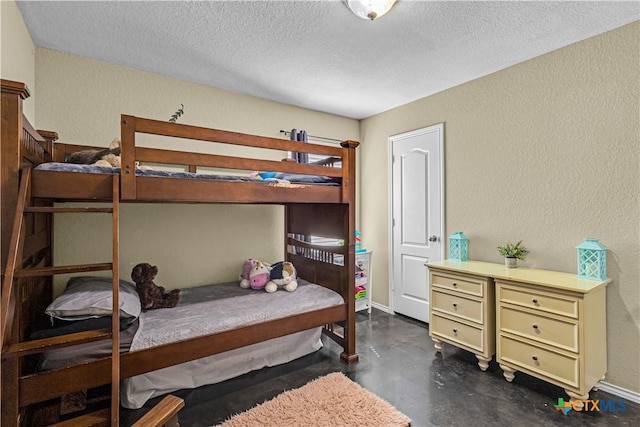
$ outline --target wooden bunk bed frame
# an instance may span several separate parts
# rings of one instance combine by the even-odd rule
[[[2,194],[1,215],[2,309],[1,313],[2,375],[2,425],[23,425],[30,422],[28,407],[76,391],[112,383],[110,424],[118,424],[118,383],[121,379],[316,327],[323,327],[323,332],[342,347],[341,359],[349,364],[358,361],[355,345],[355,152],[358,142],[346,141],[337,147],[309,144],[127,116],[121,116],[121,173],[85,173],[36,170],[35,165],[52,161],[62,161],[69,153],[90,147],[56,143],[57,133],[34,130],[22,112],[22,103],[30,94],[24,83],[2,80],[1,188]],[[338,292],[344,298],[344,304],[133,352],[118,352],[118,309],[113,314],[113,330],[101,330],[27,342],[28,336],[52,299],[52,276],[58,274],[113,269],[113,306],[118,304],[118,207],[120,202],[280,204],[285,206],[285,259],[294,264],[300,277]],[[60,208],[65,201],[112,202],[114,255],[113,263],[75,266],[53,266],[53,212],[78,212],[92,208]],[[136,136],[141,133],[252,147],[319,154],[341,159],[341,167],[330,168],[323,166],[136,147]],[[340,179],[340,186],[291,185],[135,176],[135,162],[181,164],[193,173],[200,167],[248,170],[266,170],[296,174],[322,175]],[[113,341],[112,357],[45,372],[35,372],[33,356],[51,349],[105,338]],[[342,239],[344,246],[319,246],[297,239],[299,235],[314,235]],[[335,262],[336,255],[343,258],[341,265]]]

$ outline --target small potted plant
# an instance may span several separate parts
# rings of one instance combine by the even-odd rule
[[[505,259],[505,266],[511,268],[517,268],[517,259],[524,260],[528,252],[527,248],[522,245],[522,240],[515,244],[509,243],[504,244],[497,247],[499,252]]]

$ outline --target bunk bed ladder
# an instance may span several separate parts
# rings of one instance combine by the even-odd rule
[[[25,169],[22,173],[18,202],[16,210],[8,260],[2,290],[2,310],[1,341],[3,348],[4,358],[17,358],[57,348],[104,339],[112,339],[111,376],[111,407],[91,414],[83,415],[58,424],[67,425],[118,426],[119,422],[120,345],[119,334],[119,208],[120,193],[119,174],[113,174],[112,193],[112,207],[76,207],[30,206],[31,169]],[[113,299],[111,330],[103,329],[65,335],[64,338],[48,338],[15,343],[9,343],[12,333],[12,318],[14,313],[17,295],[11,298],[15,279],[106,270],[112,270]],[[112,213],[112,262],[59,266],[50,266],[31,268],[21,268],[25,237],[25,216],[29,213]]]

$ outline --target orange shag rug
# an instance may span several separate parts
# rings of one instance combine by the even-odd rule
[[[333,373],[314,380],[299,388],[282,393],[274,398],[247,411],[236,415],[216,427],[289,427],[293,426],[316,427],[352,427],[405,427],[410,425],[411,420],[388,403],[351,380],[341,373]]]

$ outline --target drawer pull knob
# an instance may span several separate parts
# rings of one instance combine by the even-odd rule
[[[538,300],[534,298],[533,300],[532,298],[532,303],[534,304],[538,304]]]
[[[536,330],[538,329],[538,325],[536,324],[534,324],[532,325],[533,329],[537,329]]]
[[[538,361],[538,357],[534,355],[533,357],[532,355],[532,359],[535,361]]]
[[[454,303],[452,304],[455,309],[457,307],[457,303]]]
[[[455,333],[457,333],[457,329],[454,328],[453,331]]]
[[[457,283],[453,282],[452,285],[453,287],[457,287]]]

